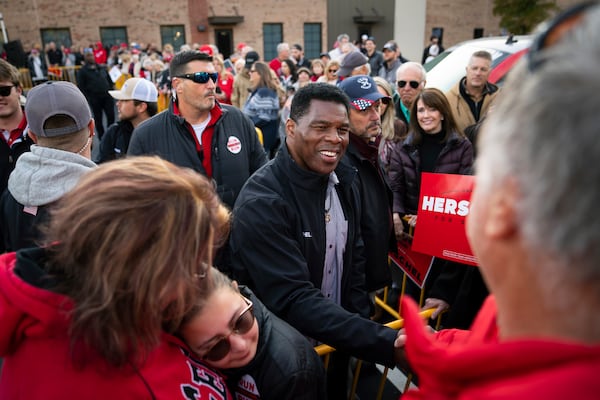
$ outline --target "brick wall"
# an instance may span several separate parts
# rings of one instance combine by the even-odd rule
[[[270,22],[283,24],[284,41],[303,43],[303,26],[305,22],[322,23],[323,41],[323,51],[336,38],[327,38],[327,0],[231,0],[226,2],[213,0],[177,0],[161,1],[133,0],[19,0],[0,0],[0,10],[3,14],[10,40],[20,39],[27,51],[32,44],[41,42],[40,28],[70,28],[73,44],[86,46],[100,39],[99,27],[126,26],[129,41],[161,44],[159,25],[164,24],[181,24],[185,26],[186,42],[214,43],[214,27],[208,23],[208,15],[229,16],[238,15],[244,16],[244,22],[232,26],[234,46],[243,40],[263,55],[262,24]],[[460,41],[472,39],[474,28],[484,28],[484,36],[499,34],[498,19],[492,15],[493,0],[484,0],[474,3],[469,0],[428,0],[425,28],[426,42],[433,27],[444,27],[444,43],[446,47]],[[562,7],[577,3],[579,0],[558,0],[557,4]],[[199,32],[197,27],[201,24],[208,28],[203,32]],[[347,32],[354,32],[355,28],[350,21]]]
[[[443,43],[446,48],[461,41],[468,40],[473,38],[473,32],[475,28],[484,28],[483,36],[496,36],[502,34],[499,24],[500,18],[493,15],[493,0],[478,1],[474,3],[472,0],[427,0],[427,10],[425,34],[425,41],[428,42],[433,28],[438,27],[444,28],[443,39]],[[580,2],[580,0],[557,0],[556,2],[559,7],[563,9]]]
[[[40,28],[69,28],[73,44],[84,46],[94,43],[100,39],[99,27],[126,27],[129,41],[160,44],[160,24],[184,24],[187,43],[214,43],[214,27],[209,25],[208,16],[213,15],[224,16],[236,15],[234,7],[238,9],[238,14],[244,16],[244,21],[232,27],[234,32],[234,45],[242,41],[254,47],[259,53],[263,54],[262,24],[267,22],[282,23],[284,27],[284,41],[303,43],[303,22],[319,22],[323,24],[323,43],[326,48],[326,0],[264,0],[223,2],[212,0],[174,0],[150,2],[146,0],[76,0],[66,1],[44,0],[0,0],[0,9],[3,13],[10,40],[20,39],[27,51],[34,43],[41,43]],[[207,27],[206,32],[199,32],[197,28],[201,23]]]

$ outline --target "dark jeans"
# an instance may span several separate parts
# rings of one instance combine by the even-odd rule
[[[115,103],[113,98],[109,95],[99,94],[89,98],[88,99],[89,104],[94,117],[98,139],[101,139],[105,131],[103,123],[103,111],[106,116],[107,127],[113,124],[115,120]]]

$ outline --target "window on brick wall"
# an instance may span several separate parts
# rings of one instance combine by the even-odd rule
[[[264,23],[263,26],[263,38],[264,60],[267,62],[277,56],[277,45],[283,41],[283,27],[281,23]]]
[[[163,25],[160,27],[161,41],[161,45],[171,44],[174,48],[178,52],[181,46],[186,43],[184,25]]]
[[[318,58],[321,52],[322,44],[322,27],[321,23],[304,23],[304,49],[305,57],[310,60]]]
[[[100,27],[100,39],[103,44],[107,49],[114,45],[119,45],[122,43],[128,43],[127,30],[125,27]]]
[[[46,29],[41,29],[41,34],[43,45],[44,45],[52,41],[56,43],[58,49],[62,44],[66,47],[71,47],[72,43],[71,41],[71,37],[69,28],[50,28]]]

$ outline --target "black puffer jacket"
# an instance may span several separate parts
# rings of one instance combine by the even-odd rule
[[[259,339],[256,357],[247,365],[238,369],[224,370],[231,391],[237,393],[239,398],[255,398],[249,395],[259,393],[261,400],[326,400],[326,393],[325,372],[322,361],[308,340],[295,329],[273,314],[265,307],[249,288],[242,286],[240,290],[243,296],[249,299],[253,302],[254,313],[259,327]]]
[[[397,146],[392,154],[389,173],[390,183],[393,194],[393,204],[392,211],[401,215],[412,214],[417,215],[421,178],[420,147],[414,144],[413,132],[405,140],[401,146]],[[473,149],[469,140],[452,132],[441,151],[436,162],[433,172],[438,173],[467,175],[472,173],[473,155]]]
[[[212,137],[211,152],[212,177],[216,184],[218,193],[222,201],[231,209],[244,183],[255,171],[268,161],[263,148],[259,141],[252,121],[239,110],[232,106],[218,104],[214,107],[221,107],[222,113],[214,128],[214,133]],[[202,154],[197,151],[191,127],[185,119],[174,112],[172,102],[168,109],[160,113],[138,125],[134,131],[128,150],[128,155],[145,155],[154,154],[177,165],[189,168],[206,175],[202,162]]]

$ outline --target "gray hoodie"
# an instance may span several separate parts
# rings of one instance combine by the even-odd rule
[[[8,189],[17,202],[26,206],[43,206],[51,203],[59,199],[76,185],[82,175],[97,166],[94,162],[80,155],[66,151],[33,145],[30,152],[25,153],[18,159],[14,170],[9,177]]]

